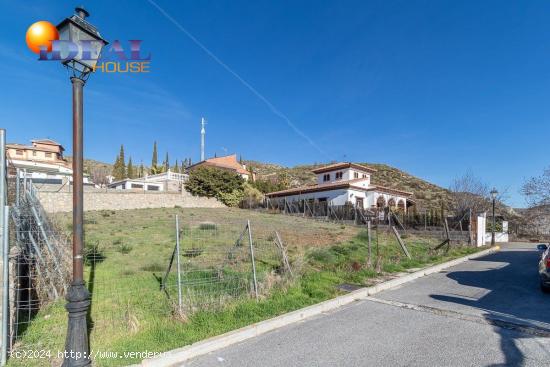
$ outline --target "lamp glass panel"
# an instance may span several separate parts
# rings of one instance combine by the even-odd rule
[[[95,37],[84,31],[79,27],[71,22],[68,22],[67,24],[59,29],[60,41],[70,41],[73,43],[67,42],[60,42],[60,54],[63,59],[67,58],[70,53],[76,51],[76,55],[69,59],[77,62],[70,64],[78,70],[82,72],[81,67],[83,69],[88,68],[93,69],[97,63],[104,45],[104,41]],[[83,56],[83,43],[80,41],[90,41],[84,43],[89,45],[89,53]],[[82,57],[86,55],[86,60]]]

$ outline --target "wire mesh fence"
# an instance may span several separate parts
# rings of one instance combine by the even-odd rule
[[[325,200],[295,200],[291,201],[283,200],[272,200],[268,199],[260,210],[268,212],[352,225],[364,226],[369,222],[374,226],[390,229],[393,225],[403,231],[410,231],[420,235],[441,239],[446,238],[447,234],[445,229],[447,225],[449,234],[453,241],[460,242],[471,242],[471,224],[473,213],[468,211],[451,215],[443,210],[426,210],[419,212],[414,207],[409,209],[385,207],[375,207],[368,209],[358,207],[349,202],[343,205],[334,205]]]
[[[245,224],[239,234],[233,230],[225,230],[223,226],[209,222],[193,226],[185,226],[179,230],[179,247],[177,243],[163,277],[161,286],[168,298],[172,299],[179,313],[185,315],[201,310],[223,307],[227,303],[238,299],[265,296],[275,284],[282,281],[283,277],[291,273],[284,247],[277,232],[268,233],[261,230],[255,232],[249,221]]]
[[[9,286],[10,310],[9,345],[13,348],[21,336],[27,329],[43,305],[63,299],[69,283],[70,275],[70,241],[67,236],[55,230],[55,225],[44,211],[39,201],[36,190],[30,181],[22,180],[18,172],[9,179],[11,209],[10,224],[10,241],[12,245],[10,249],[10,279]]]

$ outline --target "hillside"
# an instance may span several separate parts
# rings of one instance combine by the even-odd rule
[[[113,165],[109,163],[106,163],[98,161],[91,159],[84,159],[84,170],[87,174],[92,172],[94,168],[102,168],[107,169],[109,173],[112,171]],[[66,158],[68,162],[72,162],[72,156],[68,156],[64,158]]]
[[[384,164],[366,163],[359,162],[361,164],[376,169],[376,173],[372,175],[372,182],[379,185],[414,192],[414,199],[417,203],[417,209],[421,211],[425,209],[439,209],[441,206],[441,201],[448,203],[451,199],[449,190],[445,189],[393,167]],[[289,175],[291,187],[295,187],[315,183],[315,175],[310,171],[325,164],[309,165],[302,165],[289,168],[274,164],[263,163],[254,161],[246,161],[247,165],[251,166],[257,174],[260,179],[276,179],[280,173],[285,173]]]

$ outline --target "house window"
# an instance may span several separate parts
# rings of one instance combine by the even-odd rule
[[[363,173],[362,178],[367,178],[367,176],[368,175],[364,174]]]
[[[336,172],[335,177],[336,180],[341,180],[343,177],[343,172]]]
[[[323,182],[331,181],[330,180],[330,174],[325,174],[323,177]]]
[[[16,155],[22,156],[23,155],[23,151],[21,150],[16,150]]]
[[[150,191],[159,191],[159,187],[158,186],[148,185],[147,186],[147,190]]]
[[[38,154],[37,153],[36,151],[33,151],[32,154],[34,157]]]
[[[47,158],[51,158],[52,157],[52,153],[47,152],[46,154],[45,152],[45,157]]]
[[[354,172],[354,177],[355,179],[359,178],[359,173],[358,172]]]
[[[143,187],[144,186],[140,184],[136,184],[132,183],[131,186],[132,189],[142,189]]]

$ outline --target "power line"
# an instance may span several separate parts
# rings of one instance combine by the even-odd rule
[[[297,134],[304,139],[313,147],[323,154],[326,158],[330,158],[326,152],[322,149],[308,136],[303,132],[282,112],[277,108],[265,97],[259,92],[249,83],[230,67],[221,60],[175,19],[171,16],[153,0],[146,0],[152,5],[165,17],[189,38],[209,56],[238,80],[270,109],[272,113],[284,120],[291,129]]]

